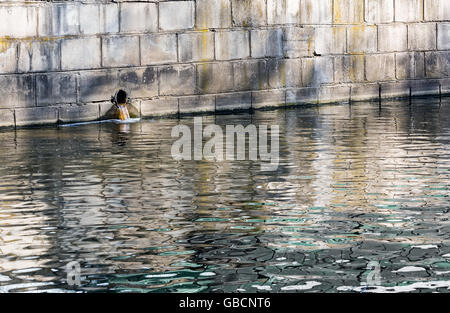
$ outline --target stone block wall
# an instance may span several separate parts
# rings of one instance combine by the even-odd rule
[[[120,87],[129,92],[135,106],[143,117],[183,113],[207,112],[312,103],[324,103],[445,94],[450,92],[450,0],[276,0],[108,1],[34,1],[9,0],[0,2],[0,86],[3,98],[0,104],[0,126],[7,126],[94,120],[101,118],[111,105],[110,98]]]

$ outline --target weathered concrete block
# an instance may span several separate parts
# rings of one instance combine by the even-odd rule
[[[97,68],[101,66],[100,38],[81,38],[79,39],[69,39],[61,41],[61,69],[63,70],[86,69]]]
[[[364,55],[354,55],[352,56],[337,56],[334,61],[335,67],[334,76],[335,74],[335,82],[339,83],[348,82],[359,82],[364,81]]]
[[[332,24],[332,9],[333,7],[332,0],[302,0],[300,3],[300,22],[303,24]]]
[[[141,36],[141,61],[142,65],[169,63],[177,62],[177,38],[176,34],[151,34],[149,35]]]
[[[371,53],[377,51],[377,26],[367,26],[361,25],[363,26],[355,26],[348,28],[348,53]]]
[[[100,25],[101,24],[100,17],[100,6],[95,4],[87,4],[79,6],[80,14],[80,30],[81,34],[88,35],[102,33]]]
[[[251,31],[251,51],[252,57],[256,58],[269,57],[279,57],[283,56],[283,29],[268,29],[266,30],[255,30]]]
[[[407,52],[403,53],[396,53],[396,75],[397,79],[412,79],[421,78],[425,77],[425,60],[424,53],[420,52]]]
[[[297,58],[307,56],[312,56],[314,52],[315,46],[315,29],[312,27],[288,27],[283,30],[283,52],[285,57],[292,58]]]
[[[178,35],[179,44],[178,45],[180,61],[182,62],[197,61],[206,61],[214,59],[214,32],[203,31],[202,32],[186,33]]]
[[[410,82],[411,94],[413,97],[430,96],[438,96],[440,93],[440,82],[436,80],[415,80]]]
[[[381,98],[386,99],[404,98],[410,96],[410,83],[408,82],[390,82],[386,83],[382,83],[380,84],[381,92]]]
[[[53,21],[52,30],[54,35],[72,35],[80,33],[79,24],[79,6],[76,4],[72,4],[66,3],[61,5],[52,6],[52,23]]]
[[[395,21],[400,22],[408,22],[421,21],[423,17],[423,0],[395,0]]]
[[[85,121],[93,121],[99,119],[99,104],[86,104],[88,105],[72,106],[64,106],[59,108],[59,112],[58,117],[59,122],[65,123]]]
[[[450,20],[450,1],[446,0],[424,0],[425,5],[424,9],[425,11],[424,13],[426,22],[427,21],[437,21]]]
[[[440,50],[450,50],[450,23],[441,23],[437,25],[438,29],[437,30],[437,49]]]
[[[8,41],[4,43],[0,42],[0,73],[12,73],[17,71],[18,64],[17,63],[17,43]]]
[[[190,95],[195,94],[196,89],[195,80],[195,69],[193,65],[178,65],[174,66],[161,67],[159,70],[159,77],[160,95]]]
[[[286,105],[291,106],[289,105],[308,104],[317,104],[318,102],[318,88],[301,88],[299,89],[295,89],[287,90],[286,93]]]
[[[317,54],[321,55],[328,54],[344,54],[346,51],[346,27],[317,27],[316,30],[315,37],[314,50]]]
[[[80,30],[81,34],[92,35],[104,33],[114,33],[119,31],[119,6],[116,4],[106,4],[92,4],[80,5]]]
[[[40,36],[52,36],[53,29],[52,14],[52,8],[49,6],[40,6],[38,7],[37,8],[37,35]]]
[[[296,24],[300,23],[300,0],[267,0],[267,12],[268,24]]]
[[[302,78],[303,86],[318,86],[324,83],[332,83],[334,80],[334,63],[332,57],[318,57],[316,58],[308,58],[302,60]]]
[[[143,117],[162,116],[178,114],[179,110],[178,99],[176,98],[159,98],[161,99],[149,100],[142,100],[140,105],[141,111],[141,116]]]
[[[209,112],[215,112],[215,95],[202,95],[200,96],[195,96],[179,97],[179,110],[180,114],[192,113]]]
[[[56,40],[51,40],[47,41],[41,41],[25,42],[21,42],[19,47],[18,68],[20,72],[49,71],[58,70],[60,65],[60,42]]]
[[[286,92],[283,90],[272,90],[268,91],[252,91],[252,107],[256,109],[266,107],[280,107],[285,106],[286,102]]]
[[[266,13],[266,0],[232,0],[232,10],[233,26],[240,26],[244,27],[265,25],[267,20]]]
[[[365,7],[365,19],[367,23],[377,24],[384,23],[390,23],[394,21],[394,0],[366,0]]]
[[[0,109],[0,127],[4,127],[13,126],[15,125],[14,116],[14,112],[13,110],[5,109]]]
[[[323,86],[319,88],[319,103],[345,103],[350,101],[350,86]]]
[[[80,33],[80,26],[79,5],[71,3],[59,3],[38,8],[38,32],[40,36],[57,36],[76,35]]]
[[[34,108],[26,108],[16,109],[15,111],[16,125],[19,126],[36,125],[49,124],[53,124],[57,122],[58,116],[58,107],[36,107]]]
[[[37,35],[40,36],[52,36],[53,34],[52,10],[50,6],[41,6],[37,7]]]
[[[120,5],[113,3],[109,4],[102,4],[100,8],[100,30],[104,33],[115,33],[120,31],[119,17],[120,13],[119,6]]]
[[[51,74],[44,74],[36,75],[36,101],[38,106],[44,106],[56,104],[67,103],[77,103],[77,84],[75,75],[70,73],[53,73]]]
[[[449,77],[450,73],[450,51],[445,51],[441,52],[428,52],[425,54],[426,70],[426,76],[430,78],[440,78]]]
[[[364,18],[364,0],[334,0],[334,4],[333,21],[336,24],[359,24],[363,22]]]
[[[365,74],[366,80],[371,82],[378,81],[395,80],[395,54],[379,54],[377,55],[371,55],[365,57]]]
[[[299,87],[303,86],[302,81],[302,59],[273,59],[267,61],[268,81],[270,88]]]
[[[229,62],[224,62],[220,63],[206,63],[197,65],[197,87],[201,93],[215,93],[224,92],[232,90],[234,86],[233,77],[233,65]]]
[[[376,83],[370,83],[368,84],[356,84],[351,86],[351,101],[364,101],[375,100],[379,99],[380,92],[380,88],[378,84]]]
[[[450,95],[450,79],[446,78],[447,79],[441,79],[440,81],[441,89],[441,93],[443,96],[447,96]]]
[[[242,31],[232,31],[216,32],[215,38],[216,60],[222,60],[241,59],[249,57],[250,54],[249,49],[249,31]]]
[[[8,36],[12,38],[31,37],[37,35],[37,8],[33,6],[13,6],[9,5],[0,7],[0,37]]]
[[[167,2],[159,2],[159,28],[164,31],[177,30],[186,29],[190,29],[194,27],[195,15],[194,17],[195,5],[195,1],[171,1]]]
[[[254,60],[256,61],[233,62],[233,90],[254,90],[263,89],[267,88],[267,77],[266,62],[264,61]]]
[[[424,50],[431,50],[436,49],[436,24],[432,23],[417,23],[413,24],[408,24],[408,46],[409,50],[413,51]]]
[[[313,40],[314,38],[315,33],[315,29],[316,28],[312,27],[294,26],[288,25],[290,26],[283,27],[283,40],[286,41],[304,41]]]
[[[407,27],[405,24],[394,24],[390,25],[378,25],[378,50],[382,52],[401,51],[406,51],[408,47],[408,41],[407,43],[408,38]]]
[[[118,72],[115,70],[100,70],[98,71],[85,71],[81,72],[79,78],[80,100],[83,103],[98,101],[110,101],[112,95],[114,95],[118,88]]]
[[[114,36],[103,38],[102,49],[102,66],[107,67],[136,66],[140,65],[139,40],[139,36]]]
[[[139,98],[154,97],[158,95],[158,88],[157,69],[153,67],[146,67],[148,68],[132,69],[124,69],[119,71],[119,88],[127,91],[132,99]]]
[[[2,75],[0,78],[0,90],[2,90],[3,99],[0,103],[0,108],[30,107],[35,105],[35,100],[34,96],[35,92],[34,85],[34,78],[30,75]]]
[[[230,0],[196,0],[196,27],[200,29],[217,28],[227,28],[231,27],[231,4]]]
[[[252,104],[251,100],[252,100],[251,92],[238,92],[240,93],[222,94],[216,96],[216,112],[224,111],[245,110],[252,108]]]
[[[120,7],[120,32],[156,32],[158,29],[158,12],[156,3],[130,2],[132,3],[122,3]]]

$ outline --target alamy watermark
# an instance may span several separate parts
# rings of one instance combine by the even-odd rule
[[[364,292],[366,291],[368,287],[374,287],[381,286],[381,270],[380,263],[377,261],[370,261],[367,265],[366,269],[370,271],[366,277],[366,281],[365,282],[361,282],[361,285],[365,287],[360,291]]]
[[[75,261],[73,261],[66,264],[66,270],[67,274],[66,279],[68,285],[71,286],[80,286],[81,284],[81,268],[79,262]]]
[[[176,160],[194,160],[223,161],[246,160],[246,138],[248,135],[248,160],[257,161],[259,156],[262,171],[274,171],[278,168],[279,162],[279,125],[270,125],[270,152],[269,149],[269,129],[268,125],[257,125],[250,124],[245,127],[242,125],[226,125],[224,130],[220,125],[210,124],[203,128],[202,117],[194,117],[193,135],[190,127],[186,125],[178,125],[172,128],[171,137],[178,138],[173,144],[171,150],[172,157]],[[203,137],[210,138],[203,146]]]
[[[69,286],[76,287],[81,287],[82,282],[83,278],[81,275],[90,275],[102,273],[104,272],[99,269],[94,268],[88,269],[86,268],[82,269],[79,261],[72,261],[67,263],[65,268],[66,274],[66,281]],[[119,254],[117,247],[114,243],[114,234],[108,234],[108,237],[105,238],[99,237],[97,239],[102,245],[104,252],[111,256],[115,256]]]

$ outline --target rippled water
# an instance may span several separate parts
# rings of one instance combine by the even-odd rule
[[[176,161],[171,158],[171,128],[179,123],[191,125],[194,118],[146,120],[132,125],[101,124],[9,130],[0,131],[0,292],[86,291],[139,292],[239,292],[270,291],[274,292],[405,291],[448,291],[450,286],[450,197],[450,101],[414,100],[412,105],[401,102],[377,104],[334,105],[227,115],[203,116],[203,124],[280,124],[280,164],[276,172],[261,172],[259,161]],[[75,261],[81,265],[80,286],[69,286],[66,265]],[[370,261],[380,265],[380,287],[366,287],[369,277],[373,272]]]

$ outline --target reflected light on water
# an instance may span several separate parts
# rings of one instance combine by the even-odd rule
[[[228,115],[203,116],[203,125],[280,125],[280,164],[275,172],[262,172],[258,161],[176,161],[171,158],[171,128],[178,124],[192,125],[193,118],[147,120],[132,124],[101,123],[73,127],[6,130],[1,131],[0,175],[0,291],[64,291],[166,292],[269,291],[277,292],[346,291],[365,291],[363,284],[369,272],[367,265],[373,261],[379,262],[381,270],[381,285],[366,291],[433,291],[449,289],[450,256],[448,211],[450,207],[450,102],[433,99],[410,103],[397,102],[378,104],[331,105]],[[81,264],[81,286],[68,286],[65,265],[75,260]]]

